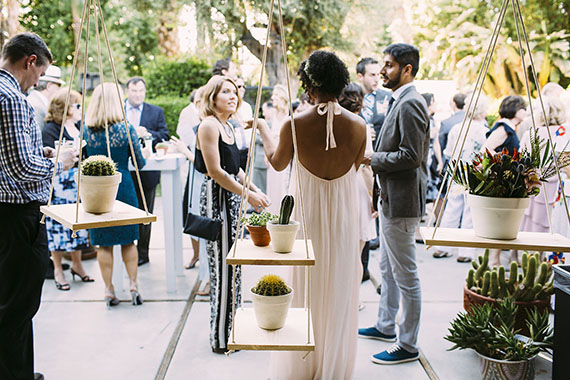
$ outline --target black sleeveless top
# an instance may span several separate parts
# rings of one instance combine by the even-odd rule
[[[509,125],[499,120],[486,134],[487,139],[498,127],[503,126],[507,134],[507,137],[503,143],[499,146],[494,149],[496,153],[502,152],[503,148],[507,148],[508,152],[508,155],[513,156],[514,154],[514,150],[519,148],[520,143],[516,133]]]
[[[235,133],[234,136],[234,144],[229,144],[225,143],[220,135],[218,145],[220,156],[220,162],[221,166],[228,174],[233,175],[237,175],[239,171],[240,167],[240,153],[235,140]],[[207,170],[201,150],[196,147],[195,162],[195,168],[201,173],[206,174]]]

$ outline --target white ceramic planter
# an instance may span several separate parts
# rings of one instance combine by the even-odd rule
[[[519,361],[508,361],[495,359],[487,357],[478,353],[477,354],[481,359],[481,364],[482,380],[535,380],[535,366],[534,359]]]
[[[530,198],[505,198],[487,197],[468,194],[467,198],[471,211],[473,226],[475,235],[486,238],[508,240],[516,239],[524,213],[530,202]]]
[[[122,177],[120,171],[116,174],[111,176],[91,176],[81,175],[81,183],[79,187],[79,193],[82,205],[85,211],[90,213],[97,214],[107,213],[112,211],[118,190]]]
[[[250,292],[252,297],[254,310],[257,322],[259,327],[268,330],[274,330],[282,328],[285,323],[290,305],[292,300],[293,288],[289,294],[278,296],[264,296],[253,293],[250,288]]]
[[[298,229],[299,229],[300,225],[299,221],[290,220],[289,224],[285,225],[280,224],[273,222],[268,222],[267,225],[271,238],[271,244],[274,251],[278,253],[289,253],[292,251]]]

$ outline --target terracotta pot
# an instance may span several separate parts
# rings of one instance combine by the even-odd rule
[[[516,239],[524,213],[530,203],[530,198],[503,198],[480,196],[469,194],[467,196],[468,203],[471,209],[472,222],[475,235],[485,238],[507,240]]]
[[[535,367],[534,358],[528,360],[516,361],[508,361],[491,358],[485,356],[478,353],[477,354],[481,359],[481,371],[483,380],[535,380]]]
[[[515,329],[520,329],[520,334],[527,336],[530,334],[527,325],[526,327],[527,310],[534,308],[538,309],[542,313],[549,309],[550,301],[550,296],[546,299],[527,302],[523,301],[515,301],[515,303],[518,307],[518,309],[515,321]],[[472,305],[482,305],[486,303],[496,304],[498,300],[486,296],[480,295],[464,286],[464,309],[470,313]]]
[[[247,224],[246,226],[249,232],[254,245],[262,247],[268,246],[271,240],[271,238],[266,226],[254,226]]]
[[[285,323],[292,298],[293,292],[293,288],[289,294],[278,296],[265,296],[256,294],[250,290],[250,293],[252,297],[253,305],[257,323],[259,327],[268,330],[274,330],[282,328]]]

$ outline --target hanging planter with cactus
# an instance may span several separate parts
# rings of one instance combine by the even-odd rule
[[[299,221],[290,220],[294,204],[294,199],[292,195],[285,195],[281,203],[280,215],[277,221],[271,221],[267,223],[267,228],[269,231],[271,238],[271,244],[274,251],[278,253],[289,253],[292,251],[296,236],[300,226]]]
[[[84,210],[89,213],[98,214],[106,213],[112,211],[120,183],[122,178],[121,173],[117,171],[115,162],[111,159],[102,155],[96,155],[86,158],[82,163],[79,190],[79,194]]]
[[[251,292],[256,319],[259,327],[268,330],[274,330],[282,328],[285,323],[292,298],[293,293],[293,289],[288,286],[281,277],[273,274],[269,274],[261,277],[255,286],[251,288]]]

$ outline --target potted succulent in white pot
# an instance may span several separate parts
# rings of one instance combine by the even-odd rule
[[[100,214],[112,211],[113,207],[121,180],[121,173],[117,171],[115,162],[111,158],[101,155],[95,155],[83,160],[81,167],[81,173],[79,189],[79,194],[84,210],[89,213]]]
[[[286,195],[281,202],[280,214],[278,220],[271,221],[267,223],[267,228],[269,231],[271,238],[271,242],[273,250],[278,253],[289,253],[292,251],[298,229],[299,229],[300,225],[299,221],[290,220],[294,204],[294,199],[292,195]]]
[[[481,358],[483,380],[532,380],[535,376],[534,358],[542,351],[550,352],[552,348],[553,330],[550,326],[548,312],[542,313],[535,309],[528,313],[527,325],[530,332],[528,337],[519,335],[515,327],[515,318],[518,308],[512,299],[507,299],[494,305],[487,303],[480,305],[474,305],[470,312],[460,313],[451,323],[448,335],[444,338],[455,345],[448,350],[461,349],[473,349]]]
[[[278,218],[277,215],[272,214],[266,211],[259,214],[253,213],[248,217],[242,217],[242,223],[246,223],[246,226],[250,234],[250,236],[254,245],[262,247],[269,245],[271,238],[266,226],[269,221],[275,220]]]
[[[293,289],[288,286],[281,277],[273,274],[268,274],[260,278],[256,285],[250,290],[253,302],[254,310],[258,326],[263,329],[272,330],[280,329],[284,326],[293,295]]]
[[[459,161],[453,180],[468,191],[467,200],[471,210],[474,231],[477,236],[488,238],[509,240],[517,238],[518,233],[524,213],[530,202],[530,196],[539,194],[542,183],[556,174],[555,162],[552,156],[552,147],[549,141],[545,142],[536,135],[531,135],[531,150],[514,151],[511,157],[506,149],[499,153],[494,154],[487,150],[483,153],[477,155],[472,162]],[[562,155],[556,158],[559,168],[566,166],[570,163],[568,156]],[[449,174],[453,175],[454,159],[448,168]]]

